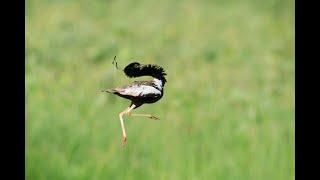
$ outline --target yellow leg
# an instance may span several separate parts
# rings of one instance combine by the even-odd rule
[[[119,117],[121,125],[123,135],[122,146],[123,148],[126,142],[126,133],[123,120],[123,117],[125,113],[129,108],[129,107],[123,111],[119,114]]]
[[[135,105],[132,105],[130,108],[129,107],[125,113],[125,115],[131,116],[135,116],[146,117],[157,120],[161,120],[153,115],[149,114],[131,114],[131,111],[134,109]]]
[[[156,120],[161,120],[159,118],[154,116],[155,115],[147,114],[128,114],[128,116],[135,116],[146,117]]]
[[[123,117],[124,115],[133,116],[147,117],[152,119],[159,120],[160,120],[160,119],[150,114],[131,114],[131,111],[136,107],[133,103],[133,105],[129,107],[120,113],[119,116],[120,121],[123,135],[122,145],[123,149],[126,143],[127,138],[124,124]]]

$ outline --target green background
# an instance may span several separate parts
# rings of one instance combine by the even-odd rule
[[[249,0],[181,1],[165,0],[161,1],[149,0],[102,0],[96,1],[74,0],[28,0],[26,4],[26,63],[26,180],[52,180],[65,179],[80,180],[123,179],[202,180],[207,179],[230,180],[293,180],[295,168],[294,80],[295,71],[294,52],[294,0],[269,0],[261,1]],[[151,113],[162,120],[156,121],[140,117],[124,117],[128,138],[125,149],[121,148],[122,136],[118,114],[129,105],[129,101],[111,94],[102,93],[101,90],[129,83],[135,80],[152,79],[145,77],[130,79],[112,65],[112,59],[116,55],[120,69],[134,61],[161,65],[168,74],[163,98],[155,104],[145,105],[133,111],[135,113]]]

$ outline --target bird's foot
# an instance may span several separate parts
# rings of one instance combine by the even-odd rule
[[[122,143],[122,147],[123,149],[126,143],[127,138],[125,137],[123,137]]]
[[[156,120],[160,120],[160,118],[153,116],[155,115],[150,115],[149,119],[150,118]]]

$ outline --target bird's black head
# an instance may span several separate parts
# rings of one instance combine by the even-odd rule
[[[140,70],[140,63],[136,62],[132,62],[134,63],[131,63],[124,68],[124,70],[125,74],[129,77],[133,77],[137,76],[134,74],[138,71],[136,70]]]

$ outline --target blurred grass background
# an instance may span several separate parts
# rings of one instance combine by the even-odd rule
[[[165,0],[161,1],[149,0],[97,0],[93,1],[77,0],[28,0],[26,4],[26,48],[25,52],[26,88],[26,180],[42,180],[73,179],[77,180],[124,179],[183,179],[198,180],[208,179],[231,180],[283,180],[294,179],[295,130],[294,117],[295,104],[294,99],[294,0],[237,1],[233,0],[198,1],[184,0]],[[158,64],[165,68],[168,75],[163,99],[155,104],[142,106],[134,112],[139,113],[150,113],[162,119],[157,121],[137,117],[125,118],[128,139],[126,149],[121,148],[122,136],[118,114],[129,105],[129,101],[99,91],[133,81],[117,70],[111,63],[116,54],[120,68],[133,61]],[[146,76],[138,79],[151,79]]]

